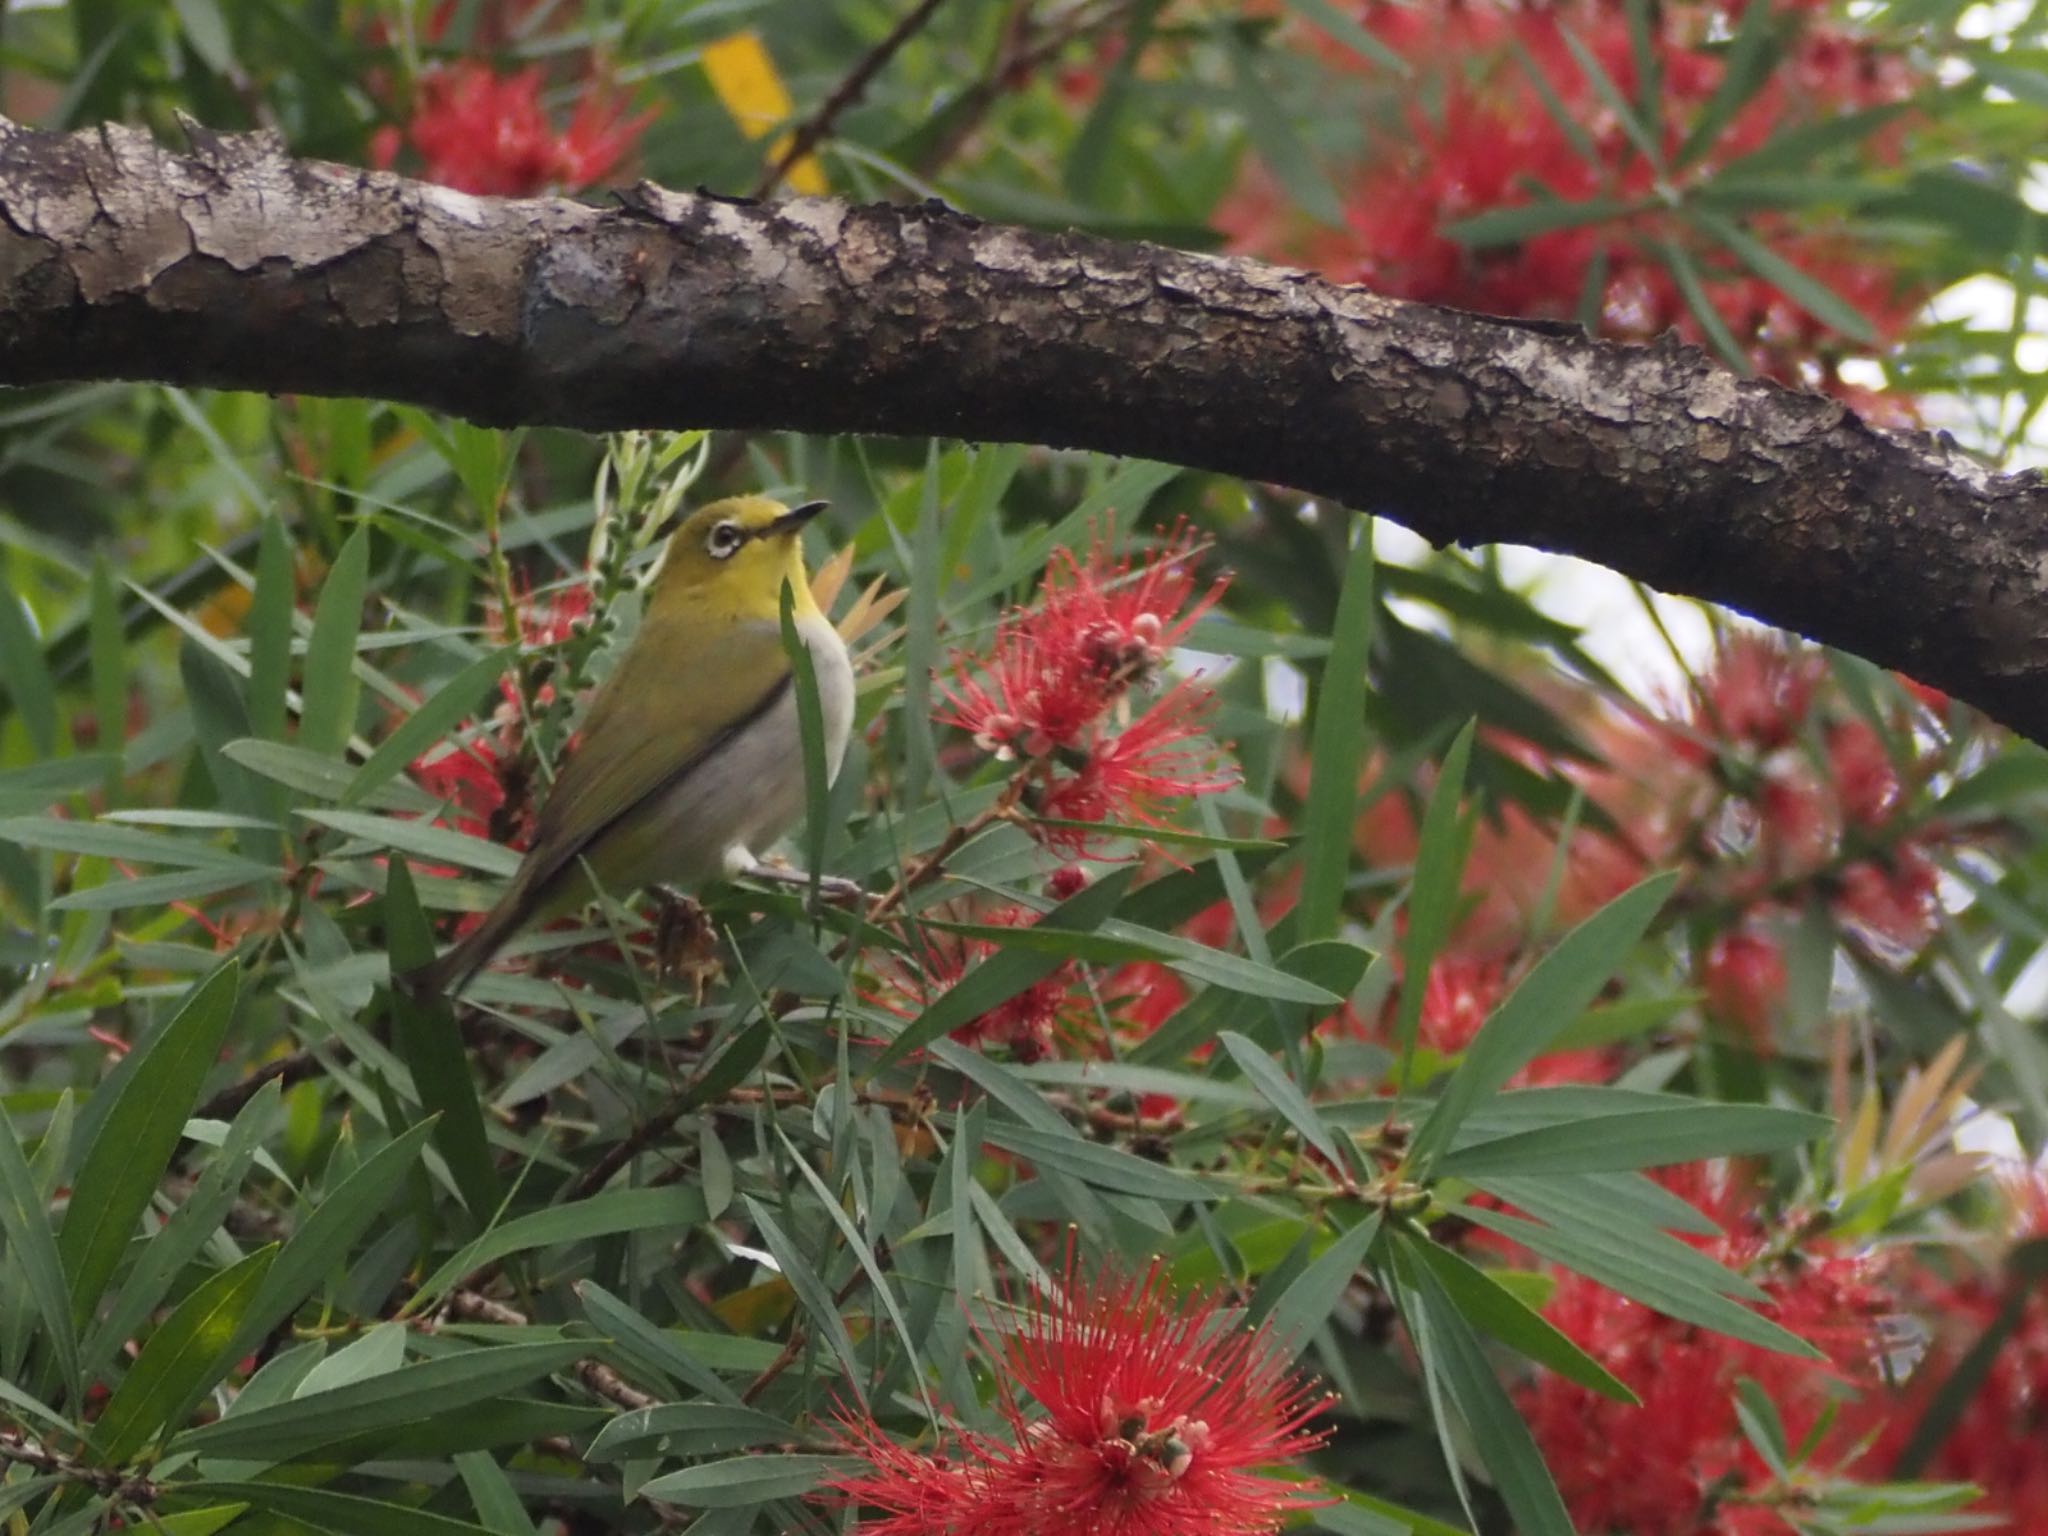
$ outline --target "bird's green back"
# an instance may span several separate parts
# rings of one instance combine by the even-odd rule
[[[769,703],[791,674],[776,619],[758,615],[693,611],[693,606],[655,604],[595,701],[580,730],[580,741],[555,782],[540,815],[525,871],[528,901],[546,903],[562,876],[583,857],[602,880],[607,876],[606,836],[627,814],[686,769],[722,736]]]

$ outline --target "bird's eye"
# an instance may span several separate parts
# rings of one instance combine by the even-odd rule
[[[728,559],[744,542],[744,534],[738,526],[731,522],[720,522],[713,527],[707,539],[707,549],[715,559]]]

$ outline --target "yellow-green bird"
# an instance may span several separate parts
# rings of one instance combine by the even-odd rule
[[[794,679],[780,631],[780,593],[791,586],[795,625],[813,664],[821,707],[827,776],[836,776],[850,733],[854,702],[854,676],[844,643],[811,594],[803,562],[800,530],[826,503],[789,507],[763,496],[742,496],[709,504],[690,515],[670,537],[637,633],[587,709],[580,740],[542,808],[532,843],[505,893],[478,929],[405,982],[420,993],[459,990],[529,921],[574,910],[593,896],[585,868],[609,891],[622,894],[657,882],[692,888],[714,878],[809,879],[762,863],[755,856],[795,823],[805,803],[805,774]]]

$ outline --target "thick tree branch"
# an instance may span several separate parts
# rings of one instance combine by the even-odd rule
[[[382,174],[289,159],[275,139],[192,132],[186,155],[121,127],[62,136],[0,128],[0,383],[112,378],[405,400],[490,423],[591,428],[705,427],[940,435],[1102,449],[1280,483],[1394,517],[1436,542],[1509,540],[1585,556],[1668,590],[1708,597],[1911,673],[2048,740],[2048,489],[2034,474],[1995,477],[1939,439],[1877,432],[1833,401],[1726,374],[1691,347],[1602,345],[1569,331],[1405,304],[1262,263],[985,224],[940,207],[738,202],[641,186],[613,210],[556,200],[487,201]]]

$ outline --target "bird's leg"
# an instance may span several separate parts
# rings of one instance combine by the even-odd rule
[[[760,883],[809,888],[814,878],[811,874],[779,861],[774,862],[758,859],[744,846],[734,845],[724,855],[724,870],[730,879],[747,878]],[[815,877],[821,899],[837,903],[852,903],[865,898],[865,890],[858,882],[842,877],[821,874]]]

